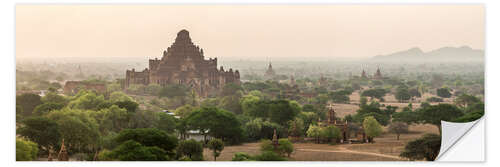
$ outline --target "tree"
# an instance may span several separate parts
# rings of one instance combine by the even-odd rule
[[[192,113],[191,112],[195,110],[196,108],[188,104],[185,105],[180,107],[179,107],[174,110],[175,115],[180,116],[178,117],[184,118],[188,116],[188,115]]]
[[[189,89],[183,85],[177,84],[172,84],[164,87],[160,90],[159,95],[160,98],[164,97],[171,98],[175,98],[180,100],[182,105],[184,105],[186,102],[186,97],[188,94]]]
[[[363,128],[367,137],[369,142],[373,142],[373,138],[379,136],[382,132],[383,131],[382,127],[377,121],[374,117],[370,116],[369,117],[365,117],[363,123]]]
[[[180,156],[186,156],[190,158],[188,159],[195,160],[203,160],[203,148],[202,143],[195,141],[197,140],[191,139],[189,140],[184,140],[180,142],[178,147],[177,150],[178,154],[182,155]]]
[[[288,139],[283,138],[281,139],[278,140],[279,147],[278,145],[278,150],[282,156],[283,155],[286,154],[289,158],[292,153],[293,153],[294,149],[292,142],[291,143]]]
[[[433,105],[422,109],[418,111],[419,119],[422,123],[427,123],[435,125],[438,127],[440,134],[441,132],[441,121],[451,121],[463,115],[462,111],[455,106],[450,104],[439,104],[437,105]]]
[[[52,120],[48,119],[44,117],[31,117],[22,121],[24,126],[20,127],[17,131],[20,135],[26,137],[26,138],[39,144],[46,151],[48,151],[50,147],[56,146],[59,142],[61,134],[60,134],[58,126],[56,122]]]
[[[467,108],[469,105],[480,102],[479,98],[475,97],[476,96],[465,94],[466,93],[462,94],[455,99],[455,104],[460,107],[465,108]]]
[[[96,119],[99,124],[100,131],[105,134],[112,131],[114,132],[118,132],[122,130],[123,129],[128,128],[128,124],[130,119],[131,114],[130,114],[125,110],[127,109],[120,108],[116,105],[112,105],[111,107],[102,109],[96,112],[92,113],[94,118]]]
[[[410,99],[411,97],[411,95],[409,91],[407,86],[403,84],[399,86],[398,87],[396,91],[395,98],[400,102],[402,102]]]
[[[479,119],[484,115],[484,111],[475,111],[471,112],[468,112],[462,116],[457,118],[452,121],[453,122],[462,122],[462,123],[475,121]]]
[[[50,92],[48,93],[40,99],[44,103],[54,103],[66,105],[68,103],[68,99],[66,97],[56,94],[58,93],[52,92]]]
[[[389,127],[389,132],[395,133],[397,136],[397,140],[401,139],[400,138],[400,134],[403,133],[407,133],[408,131],[408,124],[407,124],[403,122],[392,122]]]
[[[409,93],[411,97],[421,97],[421,94],[417,88],[411,88],[410,90],[409,88]]]
[[[225,84],[221,92],[221,96],[231,96],[235,94],[239,91],[243,90],[243,89],[240,85],[233,83],[228,83],[230,84]]]
[[[168,156],[166,156],[166,151],[156,146],[145,146],[142,144],[133,140],[127,140],[121,144],[111,152],[111,156],[115,159],[122,161],[163,161],[168,160]]]
[[[128,101],[133,101],[133,99],[131,97],[124,93],[120,91],[115,91],[110,94],[109,99],[111,102]]]
[[[90,92],[85,91],[81,91],[74,97],[76,97],[74,100],[70,101],[68,106],[71,108],[75,109],[90,110],[97,110],[99,105],[100,105],[106,102],[103,95],[97,95],[96,93],[89,91]]]
[[[289,122],[288,135],[291,136],[295,136],[300,137],[304,135],[304,121],[302,119],[298,118],[295,119],[290,121]]]
[[[278,125],[286,126],[288,122],[289,121],[294,119],[296,115],[300,112],[300,106],[297,105],[296,102],[292,102],[287,100],[272,100],[274,101],[269,101],[268,106],[269,104],[269,117],[271,121],[280,124]]]
[[[47,118],[53,120],[57,123],[59,131],[61,134],[61,138],[64,139],[66,144],[69,151],[75,151],[79,152],[84,151],[91,151],[97,147],[97,143],[100,136],[100,134],[97,122],[94,117],[90,116],[96,111],[86,110],[71,109],[65,108],[61,110],[56,110],[51,112],[47,114]]]
[[[213,151],[212,152],[214,157],[214,161],[216,161],[216,159],[221,153],[224,148],[224,144],[222,140],[218,139],[213,139],[208,142],[208,148]]]
[[[21,138],[16,138],[16,161],[29,161],[36,160],[38,153],[38,145],[35,143],[31,141]]]
[[[203,133],[208,130],[207,134],[202,134],[206,137],[209,133],[213,137],[222,139],[223,141],[227,141],[231,143],[237,143],[241,142],[242,134],[243,130],[239,121],[233,113],[213,107],[204,107],[194,110],[190,115],[186,117],[186,122],[189,128],[193,130],[199,130]]]
[[[44,103],[35,107],[34,112],[32,112],[36,114],[37,115],[43,115],[49,113],[51,111],[55,110],[59,110],[63,108],[65,104],[59,103],[47,102],[49,103]]]
[[[122,144],[130,140],[134,141],[138,143],[143,146],[152,147],[156,147],[164,151],[165,151],[165,155],[170,157],[174,155],[174,149],[177,147],[178,141],[176,137],[172,135],[168,134],[164,131],[158,129],[152,128],[140,128],[138,129],[126,129],[121,131],[114,139],[116,143],[120,143]]]
[[[428,161],[433,161],[438,155],[440,150],[441,144],[441,136],[434,134],[425,134],[423,137],[416,139],[412,141],[408,142],[404,149],[404,151],[399,155],[402,157],[408,158],[411,160],[419,160],[424,159]]]
[[[156,128],[164,131],[170,134],[173,134],[175,131],[177,119],[172,116],[173,115],[169,115],[163,112],[159,112],[157,113],[158,117],[158,121],[154,122],[156,123],[155,126]]]
[[[350,96],[351,92],[343,90],[338,91],[330,92],[329,91],[328,95],[331,100],[336,103],[344,103],[348,104],[350,101],[349,94]]]
[[[437,94],[438,96],[443,98],[447,98],[451,97],[452,93],[451,95],[449,88],[444,88],[446,87],[437,89]]]
[[[398,112],[393,114],[392,121],[395,122],[402,122],[408,124],[406,125],[410,125],[414,123],[418,123],[419,119],[419,116],[417,112],[410,111],[406,110],[408,111],[402,110],[404,111]]]
[[[333,125],[329,126],[328,126],[321,129],[321,136],[322,136],[327,139],[327,142],[332,142],[332,139],[339,139],[341,138],[341,134],[340,129]]]
[[[245,131],[248,137],[248,138],[256,140],[260,139],[262,135],[261,135],[263,124],[263,122],[261,118],[255,118],[255,119],[248,121],[245,125]]]
[[[133,101],[128,101],[129,100],[125,101],[116,101],[114,104],[121,108],[123,108],[127,110],[127,112],[132,113],[137,111],[139,104]]]
[[[319,139],[321,136],[321,129],[320,127],[315,125],[311,125],[310,127],[309,125],[309,128],[307,132],[307,136],[310,137],[314,138],[316,139],[316,143],[319,143]]]
[[[226,96],[222,97],[222,98],[218,106],[218,107],[232,112],[236,114],[241,114],[242,112],[242,107],[240,103],[241,95],[241,91],[230,96]]]
[[[387,93],[385,89],[377,88],[373,89],[370,89],[366,90],[361,93],[361,96],[367,96],[373,98],[382,99],[385,95]]]
[[[18,113],[16,114],[20,114],[24,116],[30,116],[34,110],[36,106],[42,104],[41,98],[39,95],[30,93],[26,93],[24,94],[23,94],[16,96],[16,106],[20,106],[22,110],[19,110],[23,112],[22,113]]]

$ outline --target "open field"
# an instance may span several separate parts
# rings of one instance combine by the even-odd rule
[[[410,133],[401,135],[400,140],[396,140],[396,134],[385,133],[379,137],[375,138],[375,143],[353,144],[341,144],[335,145],[307,143],[294,143],[295,150],[289,159],[293,161],[400,161],[405,160],[398,156],[403,149],[406,143],[421,136],[426,133],[439,133],[436,127],[432,125],[414,125],[410,127]],[[230,161],[236,152],[245,152],[251,155],[255,155],[260,153],[259,147],[259,143],[245,143],[245,144],[234,146],[226,146],[218,160],[223,161]],[[211,150],[205,149],[204,154],[205,160],[214,160],[210,151]]]

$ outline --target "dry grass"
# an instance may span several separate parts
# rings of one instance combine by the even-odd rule
[[[288,160],[295,161],[398,161],[405,160],[398,157],[403,150],[406,143],[419,137],[426,133],[439,133],[437,128],[433,125],[412,125],[410,128],[410,133],[401,135],[398,141],[395,134],[385,133],[375,139],[375,143],[353,144],[341,144],[335,145],[307,143],[294,143],[295,151]],[[251,155],[256,155],[260,153],[259,147],[259,143],[247,143],[237,146],[226,146],[218,160],[221,161],[230,161],[235,152],[245,152]],[[209,149],[205,149],[204,154],[205,160],[213,160],[212,154]]]

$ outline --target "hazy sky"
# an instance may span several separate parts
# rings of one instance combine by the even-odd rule
[[[18,5],[16,9],[16,58],[43,57],[143,57],[148,58],[161,57],[162,51],[172,44],[178,31],[184,28],[188,30],[194,43],[204,49],[206,57],[216,57],[223,59],[282,60],[286,58],[296,59],[301,58],[364,58],[408,49],[412,47],[419,47],[425,51],[436,49],[445,46],[460,46],[467,45],[475,49],[483,49],[485,28],[484,6],[480,5],[361,5],[331,5],[327,6],[309,5],[202,5],[195,6],[184,5]]]

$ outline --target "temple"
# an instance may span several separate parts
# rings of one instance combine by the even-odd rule
[[[240,84],[240,75],[238,70],[233,71],[233,69],[225,70],[222,66],[217,70],[217,58],[209,58],[207,61],[204,57],[204,50],[193,44],[187,30],[181,30],[177,35],[174,43],[164,51],[161,59],[156,58],[149,60],[149,67],[141,71],[129,70],[126,71],[126,77],[124,81],[124,87],[127,88],[132,84],[141,84],[145,85],[152,84],[157,84],[163,86],[170,84],[181,84],[191,88],[196,91],[198,95],[205,97],[219,90],[226,84],[231,83]]]

